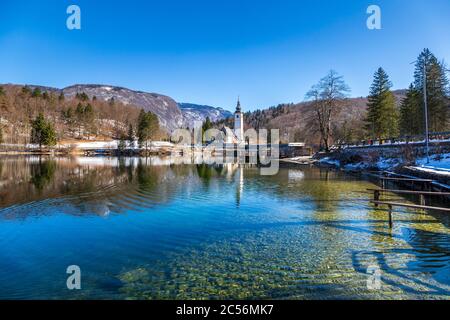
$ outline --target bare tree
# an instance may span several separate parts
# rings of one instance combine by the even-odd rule
[[[350,89],[344,81],[342,76],[339,76],[337,72],[331,70],[326,76],[319,81],[319,83],[313,86],[306,96],[306,100],[311,101],[313,107],[315,111],[317,125],[321,136],[321,140],[326,151],[330,151],[330,139],[332,136],[332,121],[339,113],[342,106],[350,91]]]

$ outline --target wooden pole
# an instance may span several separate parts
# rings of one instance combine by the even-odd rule
[[[380,197],[380,191],[376,190],[375,192],[374,190],[374,199],[375,201],[379,201]],[[378,205],[376,202],[375,207],[378,207]]]
[[[392,205],[388,205],[389,215],[389,227],[392,228],[393,226],[393,219],[392,212],[393,208]]]
[[[426,204],[425,196],[422,194],[420,194],[420,205],[425,206]]]

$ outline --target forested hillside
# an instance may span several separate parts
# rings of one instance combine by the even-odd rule
[[[40,87],[31,88],[26,86],[7,85],[0,87],[0,111],[2,138],[4,144],[25,144],[30,142],[32,120],[41,114],[51,123],[55,129],[57,137],[59,141],[74,139],[106,139],[117,138],[126,133],[130,125],[135,126],[141,109],[132,105],[125,105],[116,101],[105,101],[95,98],[90,98],[85,94],[78,94],[71,98],[67,98],[61,93]]]

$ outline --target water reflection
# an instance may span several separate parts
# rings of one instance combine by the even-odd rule
[[[426,215],[407,209],[397,213],[394,228],[389,230],[386,213],[371,206],[362,191],[374,186],[368,182],[330,170],[306,167],[282,168],[276,176],[260,176],[258,168],[234,164],[211,166],[200,163],[184,164],[172,159],[152,158],[11,158],[0,159],[0,284],[0,298],[112,298],[151,299],[186,298],[190,299],[219,298],[448,298],[450,281],[449,217],[435,213]],[[52,277],[75,260],[89,277],[82,293],[70,293],[63,289],[64,274],[59,278]],[[383,290],[371,291],[366,288],[367,268],[374,264],[382,269]],[[34,270],[26,277],[19,276],[26,270]]]

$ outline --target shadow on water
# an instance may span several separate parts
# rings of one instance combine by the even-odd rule
[[[45,252],[60,252],[57,245],[64,236],[69,243],[86,236],[86,249],[77,251],[77,255],[97,273],[107,264],[112,266],[106,278],[94,278],[92,296],[101,297],[147,299],[258,298],[440,298],[449,296],[450,243],[447,217],[437,214],[424,215],[407,209],[397,213],[394,228],[390,230],[386,211],[373,208],[361,192],[375,185],[338,172],[310,167],[282,169],[276,176],[260,176],[258,168],[245,168],[234,165],[209,166],[205,164],[179,165],[161,159],[121,158],[59,158],[51,159],[31,157],[0,159],[0,228],[4,227],[2,220],[25,220],[24,226],[38,224],[40,220],[27,217],[45,215],[50,218],[63,214],[71,217],[66,234],[53,233],[45,228]],[[371,292],[366,289],[367,269],[370,265],[377,265],[382,271],[383,290]],[[30,264],[42,258],[39,241],[21,242],[12,229],[4,229],[13,234],[19,253],[24,248],[34,248],[37,256],[27,258]],[[55,263],[64,258],[56,254],[44,257]],[[79,234],[80,225],[96,226]],[[83,298],[90,297],[90,291],[85,291]],[[107,252],[111,257],[105,257],[102,252]],[[77,216],[90,217],[80,220]]]
[[[44,162],[40,158],[38,163],[34,163],[30,165],[31,176],[31,182],[37,190],[42,191],[46,185],[52,182],[54,178],[56,169],[56,162],[51,160],[44,160]]]
[[[367,257],[370,256],[374,258],[377,266],[382,270],[382,279],[383,283],[396,288],[400,288],[403,292],[413,294],[417,296],[427,296],[439,295],[446,296],[450,295],[450,290],[448,274],[449,270],[449,261],[450,253],[449,249],[450,239],[449,235],[440,233],[416,230],[417,236],[432,239],[433,243],[414,240],[407,242],[412,247],[409,249],[397,248],[380,251],[356,251],[352,252],[352,260],[355,271],[363,274],[367,272],[367,265],[361,261],[361,256]],[[398,257],[404,255],[414,257],[402,268],[392,267],[387,257],[391,256]],[[421,279],[418,275],[420,271],[425,269],[435,281],[431,282],[427,279]],[[437,245],[436,242],[441,242],[444,246]],[[444,271],[440,270],[445,267]]]

